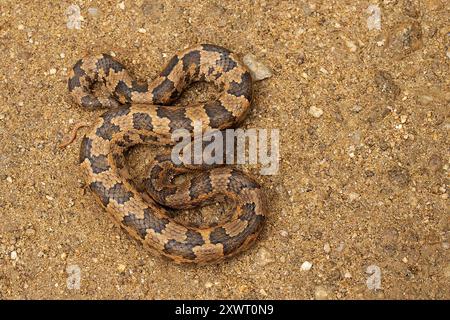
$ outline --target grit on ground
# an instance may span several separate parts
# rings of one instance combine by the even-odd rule
[[[197,298],[295,299],[450,298],[449,220],[448,209],[450,70],[450,6],[446,0],[344,1],[168,1],[7,1],[0,4],[0,129],[0,298],[138,298],[142,299]],[[153,78],[175,52],[198,43],[212,43],[226,47],[244,56],[250,54],[271,69],[271,76],[255,83],[253,108],[242,127],[280,129],[280,168],[277,175],[261,176],[258,166],[242,166],[265,188],[269,207],[267,223],[259,241],[252,249],[225,263],[204,267],[180,267],[149,253],[115,225],[84,185],[78,165],[80,137],[63,151],[57,146],[76,123],[93,121],[102,112],[89,112],[76,106],[67,92],[67,75],[74,62],[87,53],[111,53],[139,79]],[[134,176],[143,175],[156,149],[140,147],[130,152],[129,165]],[[216,92],[207,85],[196,85],[182,97],[182,104],[207,99]],[[201,220],[218,218],[213,207],[184,214],[179,219]]]

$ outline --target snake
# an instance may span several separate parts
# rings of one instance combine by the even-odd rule
[[[211,44],[202,44],[177,52],[154,79],[146,81],[136,81],[121,63],[109,54],[89,55],[77,61],[71,70],[68,80],[68,90],[76,104],[89,111],[105,109],[103,114],[96,119],[82,139],[80,151],[79,162],[86,184],[100,203],[112,217],[114,222],[154,254],[168,258],[178,264],[191,264],[202,265],[220,262],[246,250],[255,243],[263,227],[267,212],[263,190],[254,178],[230,166],[175,164],[169,154],[158,154],[153,161],[146,177],[142,180],[144,187],[138,187],[127,168],[126,156],[131,147],[138,145],[175,145],[171,135],[180,128],[192,133],[196,122],[200,123],[202,132],[209,130],[222,130],[239,126],[248,114],[253,96],[253,84],[250,72],[235,53],[225,48]],[[222,196],[233,204],[233,210],[224,221],[200,225],[178,222],[170,213],[177,209],[188,209],[213,203]],[[218,93],[213,99],[184,106],[175,103],[183,91],[195,82],[206,82],[214,85]],[[186,179],[178,184],[174,180],[180,175],[185,175]]]

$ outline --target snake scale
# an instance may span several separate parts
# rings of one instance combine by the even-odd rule
[[[250,73],[234,53],[217,45],[203,44],[182,51],[173,56],[160,74],[151,82],[139,82],[132,78],[123,65],[107,54],[86,57],[75,63],[68,80],[68,88],[76,103],[89,110],[108,109],[96,121],[82,140],[80,154],[80,164],[88,186],[117,223],[152,252],[169,258],[177,263],[198,264],[216,263],[243,251],[254,243],[264,224],[266,209],[263,193],[257,182],[242,172],[226,166],[216,167],[202,165],[198,166],[183,164],[175,165],[167,155],[157,155],[144,182],[146,191],[138,190],[125,165],[125,154],[130,147],[140,144],[173,145],[171,134],[178,129],[193,131],[193,121],[201,121],[202,130],[215,129],[221,130],[238,126],[245,117],[250,107],[252,98],[252,79]],[[224,222],[205,226],[184,225],[171,218],[167,210],[189,208],[210,203],[220,196],[230,199],[234,205],[229,219]],[[198,81],[210,82],[220,90],[216,98],[204,103],[198,103],[184,107],[173,103],[189,85]],[[174,177],[187,172],[193,173],[183,183],[174,184]],[[107,93],[101,95],[96,93],[95,86],[102,86]]]

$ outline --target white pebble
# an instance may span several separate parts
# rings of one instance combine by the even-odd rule
[[[19,24],[18,26],[18,30],[24,30],[25,27],[23,26],[25,25]]]
[[[214,285],[210,282],[206,282],[205,284],[205,288],[210,288]]]
[[[325,243],[324,248],[323,248],[325,252],[326,253],[330,253],[331,249],[330,245],[328,244],[330,243]]]
[[[323,114],[323,110],[320,108],[315,107],[317,106],[311,106],[309,109],[308,113],[312,116],[316,118],[320,118]]]
[[[51,75],[55,75],[57,71],[55,68],[51,68],[49,71],[50,76]]]
[[[118,5],[118,7],[122,10],[126,9],[125,8],[125,3],[124,2],[120,2]]]
[[[288,232],[284,230],[282,230],[281,229],[280,234],[282,237],[287,237],[288,236]]]
[[[73,4],[68,7],[66,11],[67,19],[67,28],[70,29],[81,29],[81,22],[85,20],[84,19],[81,15],[81,11],[79,6]]]
[[[317,286],[315,290],[315,296],[316,300],[324,300],[328,299],[329,294],[325,288],[320,286]]]
[[[257,81],[262,80],[268,78],[272,76],[272,71],[266,66],[263,63],[259,62],[253,54],[246,54],[243,59],[243,63],[247,66],[252,76],[253,80]]]
[[[400,120],[402,124],[406,123],[406,122],[408,118],[408,116],[406,115],[401,115]]]
[[[126,267],[124,264],[119,264],[117,268],[117,270],[121,273],[125,271]]]
[[[304,261],[306,262],[303,262],[300,269],[303,271],[309,271],[312,267],[312,263],[308,261]]]
[[[60,53],[60,58],[63,59],[65,58],[65,54],[64,53]]]
[[[350,202],[351,202],[358,199],[361,196],[358,193],[352,192],[350,193],[349,194],[349,198]]]
[[[367,13],[371,15],[367,18],[367,26],[369,30],[381,30],[381,10],[379,6],[377,5],[371,4],[373,5],[369,5],[367,9]]]
[[[12,183],[13,181],[13,180],[9,175],[6,179],[7,182]]]
[[[144,28],[139,28],[138,31],[140,33],[146,33],[146,29]]]
[[[349,273],[351,272],[346,272],[345,271],[344,278],[348,278],[347,279],[352,277],[353,276]]]
[[[98,9],[94,7],[90,7],[89,9],[88,7],[88,14],[92,16],[97,16],[98,14]]]
[[[10,258],[13,260],[16,260],[18,257],[18,255],[16,251],[12,251],[10,254]]]

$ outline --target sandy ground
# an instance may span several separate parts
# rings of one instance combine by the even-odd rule
[[[0,139],[0,299],[32,298],[123,298],[156,299],[189,298],[295,299],[450,298],[448,178],[449,163],[450,49],[450,5],[446,0],[322,1],[142,1],[0,1]],[[273,70],[273,77],[256,83],[253,109],[243,126],[280,129],[281,158],[279,174],[271,176],[261,176],[257,167],[247,166],[265,188],[270,207],[267,224],[256,247],[223,264],[204,267],[183,267],[153,256],[112,223],[110,218],[85,189],[77,163],[80,138],[64,151],[56,147],[77,121],[91,121],[101,114],[82,110],[71,101],[66,88],[68,69],[85,53],[112,52],[139,78],[144,79],[156,74],[172,54],[185,47],[204,42],[225,46],[243,55],[251,53]],[[80,5],[83,18],[80,30],[67,28],[66,10],[72,4]],[[378,5],[381,10],[381,30],[368,28],[369,5]],[[139,150],[130,157],[130,166],[143,172],[147,150]],[[184,98],[190,101],[208,93],[200,86]],[[82,273],[79,290],[67,285],[77,273]]]

